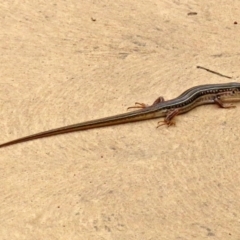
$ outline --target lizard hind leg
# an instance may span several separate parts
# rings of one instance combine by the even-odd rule
[[[139,108],[143,109],[148,107],[153,106],[160,103],[165,101],[163,97],[161,96],[155,100],[152,105],[150,105],[143,103],[136,102],[135,105],[135,106],[128,107],[127,110],[134,108]]]
[[[167,127],[174,126],[177,124],[173,121],[168,121],[162,120],[164,121],[159,121],[157,127],[155,128],[158,128],[164,125],[167,125]]]
[[[175,109],[171,111],[170,111],[167,115],[163,121],[159,121],[157,127],[158,129],[160,126],[167,125],[167,127],[173,126],[175,125],[175,121],[174,123],[173,118],[179,114],[179,109]]]

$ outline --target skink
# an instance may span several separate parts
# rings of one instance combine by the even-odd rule
[[[140,108],[140,109],[122,114],[76,124],[71,125],[50,130],[31,135],[7,142],[6,143],[0,144],[0,148],[18,143],[24,142],[45,137],[76,131],[86,130],[89,129],[114,125],[150,119],[161,117],[165,117],[163,121],[158,122],[158,127],[162,125],[170,126],[175,124],[173,120],[174,117],[180,114],[187,112],[200,105],[209,104],[216,104],[222,108],[236,107],[225,103],[227,102],[240,101],[240,83],[234,82],[229,83],[219,84],[213,84],[201,85],[190,88],[174,99],[165,101],[163,97],[159,97],[153,104],[149,106],[145,104],[141,103],[136,103],[135,106],[129,108]]]

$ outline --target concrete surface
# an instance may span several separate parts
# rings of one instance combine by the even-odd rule
[[[200,107],[176,118],[177,127],[155,129],[158,119],[148,121],[74,133],[24,143],[0,149],[0,189],[1,216],[0,239],[142,239],[240,239],[240,147],[240,104],[238,108],[225,110],[213,105]],[[220,83],[239,80],[240,48],[240,22],[239,18],[240,2],[236,0],[224,1],[203,0],[175,1],[140,0],[94,1],[63,1],[17,0],[0,2],[0,85],[0,118],[0,143],[41,131],[79,122],[122,113],[136,101],[151,103],[162,94],[167,100],[175,97],[192,86],[209,83]],[[232,81],[195,67],[199,65],[233,77]],[[197,15],[188,15],[195,11]]]

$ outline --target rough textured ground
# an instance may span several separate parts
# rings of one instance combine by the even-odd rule
[[[240,165],[239,156],[240,104],[238,108],[226,110],[211,106],[203,106],[177,118],[177,127],[156,129],[157,119],[149,121],[75,133],[34,141],[0,149],[0,215],[1,219],[0,239],[150,239],[240,239]],[[136,101],[151,103],[162,94],[169,100],[190,87],[201,84],[239,81],[240,47],[240,22],[239,18],[240,4],[237,0],[224,1],[202,0],[168,1],[148,0],[86,1],[62,0],[44,1],[17,0],[0,2],[0,93],[1,143],[10,140],[40,131],[88,120],[122,113]],[[234,77],[230,80],[196,68],[197,64]],[[187,15],[195,11],[198,15]]]

